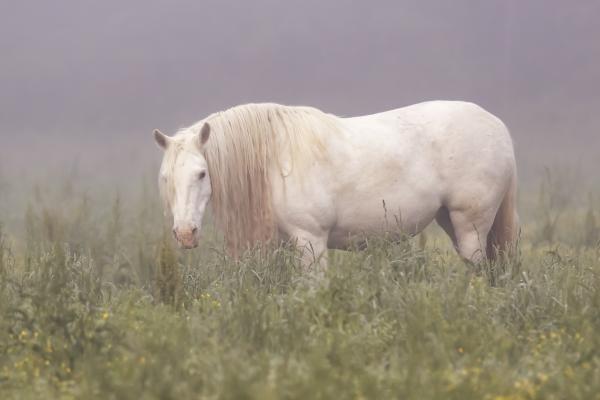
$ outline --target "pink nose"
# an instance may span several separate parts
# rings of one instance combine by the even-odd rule
[[[184,249],[190,249],[196,247],[198,243],[197,235],[198,229],[196,226],[192,226],[188,227],[179,227],[173,228],[173,234],[175,238]]]

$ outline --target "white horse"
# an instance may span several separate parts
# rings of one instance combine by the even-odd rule
[[[465,102],[433,101],[367,116],[342,118],[307,107],[293,107],[274,104],[247,104],[214,114],[171,137],[154,130],[155,140],[165,151],[160,173],[159,184],[166,209],[173,214],[173,233],[182,248],[192,248],[198,245],[201,223],[207,204],[211,203],[216,225],[223,231],[229,251],[236,256],[248,246],[278,238],[296,240],[306,265],[318,260],[326,262],[327,248],[347,249],[364,235],[391,230],[390,226],[409,235],[417,234],[435,219],[450,237],[459,254],[466,259],[475,262],[494,257],[498,251],[507,251],[515,244],[518,228],[516,208],[516,167],[512,141],[508,130],[500,120],[477,105]]]

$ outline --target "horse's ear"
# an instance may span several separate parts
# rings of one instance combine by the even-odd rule
[[[209,122],[205,122],[201,129],[199,137],[199,145],[202,146],[206,143],[209,138],[211,129],[209,124],[207,123]]]
[[[155,141],[158,145],[160,148],[165,149],[167,148],[170,141],[170,138],[166,135],[161,132],[157,129],[156,128],[153,132]]]

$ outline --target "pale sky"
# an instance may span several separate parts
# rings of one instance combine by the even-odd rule
[[[368,114],[431,99],[457,99],[477,102],[504,120],[512,132],[522,164],[534,157],[564,153],[575,160],[600,151],[600,1],[519,0],[493,1],[325,1],[321,0],[189,1],[23,1],[0,1],[0,137],[0,165],[19,161],[25,148],[37,149],[39,166],[46,160],[86,159],[107,149],[113,159],[127,156],[116,151],[135,144],[136,160],[159,158],[149,135],[154,127],[170,133],[213,112],[243,103],[268,101],[294,105],[311,105],[342,116]]]

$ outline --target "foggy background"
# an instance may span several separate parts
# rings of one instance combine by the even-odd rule
[[[588,171],[599,166],[600,124],[600,2],[596,1],[415,1],[366,2],[309,0],[297,1],[147,1],[106,2],[78,1],[0,1],[0,180],[28,176],[34,181],[71,170],[94,179],[126,183],[143,175],[154,177],[161,155],[150,137],[153,127],[171,133],[212,113],[241,103],[270,101],[293,105],[309,105],[343,116],[369,114],[432,99],[456,99],[474,101],[503,119],[513,134],[522,181],[537,176],[544,165],[567,162]],[[0,191],[16,190],[14,183],[0,187]]]

